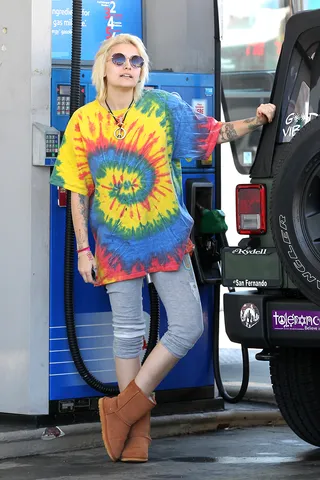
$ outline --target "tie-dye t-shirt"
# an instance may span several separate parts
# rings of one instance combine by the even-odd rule
[[[114,133],[116,126],[114,118],[95,100],[75,112],[68,124],[50,182],[71,191],[91,197],[90,206],[90,223],[95,241],[95,253],[98,269],[98,285],[141,277],[153,272],[178,270],[189,244],[189,235],[194,222],[183,203],[181,159],[208,159],[216,144],[221,125],[214,119],[195,113],[191,107],[176,96],[161,90],[146,91],[138,102],[131,107],[124,123],[127,134],[123,140],[116,139]],[[115,116],[123,115],[124,111],[115,111]]]

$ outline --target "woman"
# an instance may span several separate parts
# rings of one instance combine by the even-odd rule
[[[203,323],[200,299],[189,255],[192,249],[189,236],[193,221],[183,204],[180,159],[191,158],[208,159],[216,144],[233,140],[272,120],[276,108],[272,105],[260,105],[256,117],[246,120],[222,124],[211,118],[195,114],[190,106],[172,94],[159,90],[145,91],[144,86],[149,72],[149,61],[144,45],[138,37],[122,34],[104,42],[96,55],[92,78],[97,91],[97,99],[81,108],[70,118],[51,180],[52,184],[71,190],[72,214],[78,253],[78,269],[85,282],[99,286],[104,285],[109,295],[113,315],[115,364],[120,393],[117,397],[100,399],[99,406],[104,444],[111,460],[147,462],[150,439],[150,412],[155,405],[152,392],[179,360],[191,349],[203,332]],[[169,328],[141,368],[139,358],[145,329],[142,307],[142,281],[149,273],[167,312]],[[96,244],[94,257],[88,244],[88,218],[91,224]]]

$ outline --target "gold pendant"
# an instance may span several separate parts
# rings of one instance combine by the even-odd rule
[[[121,140],[125,138],[127,133],[125,129],[121,126],[120,126],[114,131],[114,135],[116,139]]]

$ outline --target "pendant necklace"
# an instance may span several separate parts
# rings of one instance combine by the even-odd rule
[[[121,140],[125,138],[127,134],[127,133],[123,126],[128,113],[130,109],[134,102],[133,98],[127,110],[124,115],[125,116],[116,117],[111,109],[108,104],[107,101],[105,102],[109,112],[115,120],[117,127],[114,132],[114,135],[116,139]]]

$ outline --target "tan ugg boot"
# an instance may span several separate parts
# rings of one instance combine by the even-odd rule
[[[106,397],[99,399],[99,410],[102,429],[102,435],[105,447],[109,456],[113,461],[117,461],[120,457],[132,425],[136,423],[140,418],[144,416],[154,408],[156,404],[147,397],[136,384],[134,380],[126,387],[126,389],[117,396],[112,398]]]
[[[149,412],[141,418],[131,427],[127,442],[121,456],[121,462],[133,462],[142,463],[148,461],[148,452],[149,446],[151,442],[150,431],[150,412]]]

